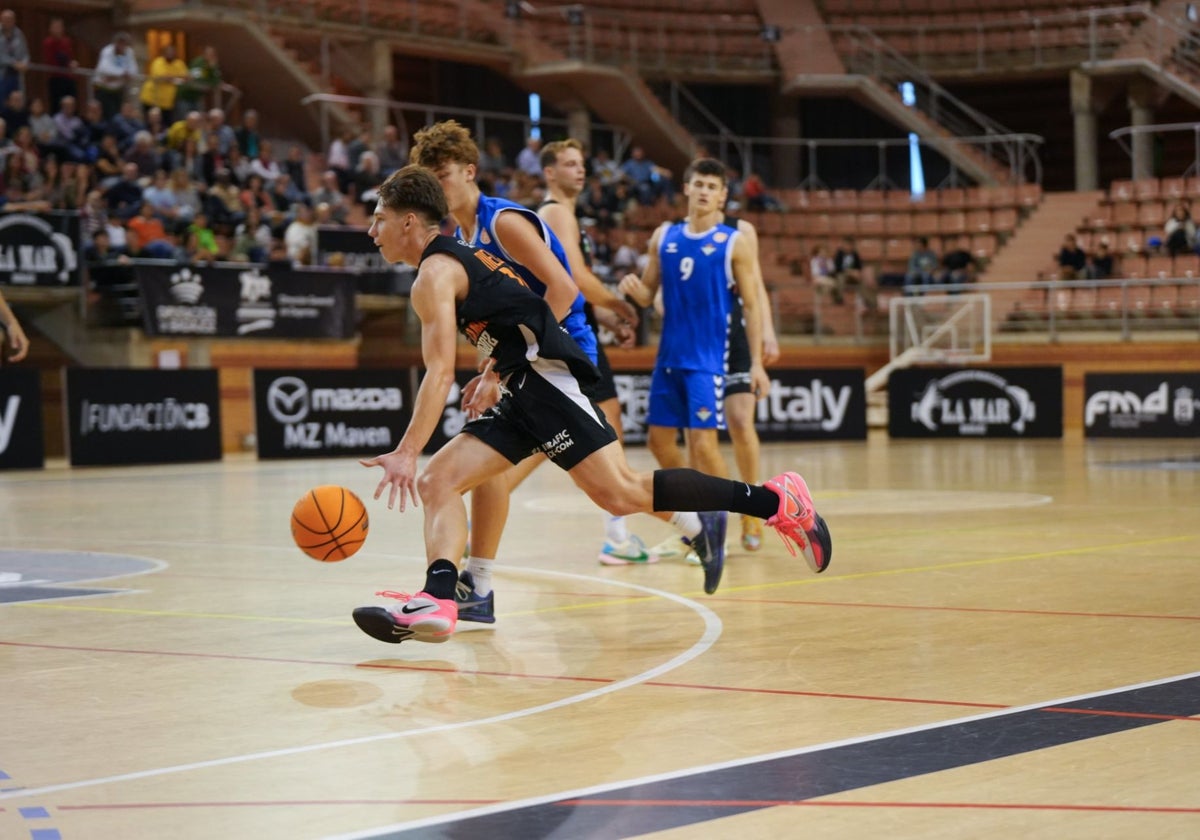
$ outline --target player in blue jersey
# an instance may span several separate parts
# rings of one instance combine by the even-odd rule
[[[724,399],[729,347],[729,334],[737,297],[741,298],[750,357],[749,377],[751,394],[765,395],[771,386],[762,364],[762,299],[753,274],[755,254],[751,243],[736,228],[724,225],[725,166],[712,158],[694,161],[685,175],[684,189],[688,203],[688,214],[683,222],[665,223],[654,233],[649,244],[649,263],[641,278],[631,273],[622,279],[619,289],[644,306],[650,306],[661,284],[664,314],[659,349],[652,378],[647,421],[649,447],[663,468],[681,467],[686,461],[705,473],[724,476],[729,472],[719,448],[718,430],[724,427]],[[684,428],[687,452],[686,460],[675,443],[678,428]]]
[[[530,290],[516,268],[484,249],[439,233],[439,223],[448,211],[438,177],[416,165],[394,172],[381,186],[369,234],[388,262],[403,261],[418,268],[411,292],[412,306],[421,323],[422,358],[426,371],[413,403],[411,420],[395,450],[360,463],[384,470],[373,497],[387,493],[389,507],[422,504],[427,565],[423,589],[414,595],[385,591],[378,593],[401,603],[355,608],[354,621],[367,635],[390,644],[407,640],[443,643],[453,632],[459,617],[456,564],[467,540],[467,518],[461,495],[538,451],[546,453],[595,502],[615,514],[686,509],[703,511],[704,527],[697,544],[705,564],[705,590],[712,594],[720,581],[720,554],[726,511],[757,515],[805,552],[817,572],[827,568],[832,549],[827,527],[815,510],[803,478],[788,471],[757,487],[681,468],[638,473],[629,467],[614,431],[596,405],[584,396],[583,387],[599,378],[597,369],[563,328],[545,300]],[[486,413],[471,422],[419,470],[418,457],[434,431],[454,381],[458,331],[491,360],[505,384],[502,394],[479,399]]]

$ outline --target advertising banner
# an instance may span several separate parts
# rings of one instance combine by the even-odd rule
[[[44,443],[41,410],[41,390],[39,373],[33,369],[7,369],[0,369],[0,469],[36,469],[44,466]]]
[[[222,457],[218,373],[212,369],[192,369],[178,370],[66,368],[65,373],[65,396],[67,408],[69,455],[72,466],[168,463],[218,460]]]
[[[1084,431],[1086,437],[1200,437],[1200,373],[1085,373]]]
[[[257,450],[258,458],[269,459],[375,455],[391,451],[399,441],[407,427],[410,416],[409,370],[318,369],[314,370],[254,370],[254,385]]]
[[[893,437],[1062,437],[1063,381],[1061,367],[1014,367],[1010,368],[910,368],[893,371],[888,382],[889,434]]]
[[[0,216],[0,284],[19,286],[79,286],[81,282],[79,247],[81,232],[79,213],[63,212],[34,213],[14,212]]]
[[[287,266],[231,265],[185,265],[138,263],[134,271],[142,298],[145,330],[149,336],[192,336],[310,338],[352,338],[355,327],[355,281],[353,276],[335,272],[293,270]]]

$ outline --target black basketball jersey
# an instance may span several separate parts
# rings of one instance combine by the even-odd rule
[[[593,266],[593,245],[591,239],[580,227],[579,246],[584,259],[585,264],[590,270]],[[560,203],[552,198],[547,198],[538,204],[535,210],[539,211],[548,205]]]
[[[482,248],[477,249],[449,236],[437,235],[422,253],[421,261],[436,253],[448,254],[462,264],[468,276],[468,292],[466,298],[456,303],[458,329],[472,344],[496,360],[494,371],[502,377],[528,366],[536,369],[565,366],[581,385],[587,386],[599,379],[597,370],[580,346],[558,322],[544,299],[531,290],[509,264]]]

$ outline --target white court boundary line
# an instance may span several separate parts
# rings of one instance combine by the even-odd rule
[[[248,762],[458,730],[482,725],[512,721],[583,702],[641,684],[676,669],[705,653],[720,637],[723,627],[721,620],[711,609],[685,597],[633,583],[553,570],[507,567],[511,571],[569,578],[630,589],[675,602],[697,613],[704,622],[705,628],[699,639],[688,649],[665,662],[639,674],[580,694],[532,707],[485,718],[463,721],[401,732],[385,733],[335,741],[232,756],[184,764],[0,793],[0,801],[41,796],[52,793]]]
[[[1014,707],[943,721],[817,744],[805,747],[727,761],[695,766],[684,769],[561,792],[389,825],[354,833],[327,836],[323,840],[369,840],[386,834],[436,826],[476,817],[506,812],[533,806],[580,798],[616,790],[789,757],[967,723],[1063,705],[1084,700],[1200,677],[1198,671],[1191,673],[1090,693]]]

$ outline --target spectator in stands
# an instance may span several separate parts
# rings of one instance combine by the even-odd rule
[[[286,228],[283,239],[287,256],[295,266],[309,265],[313,264],[317,245],[317,232],[312,208],[306,203],[302,202],[293,207],[294,218]]]
[[[130,250],[135,256],[154,259],[174,259],[177,254],[176,247],[162,220],[155,212],[153,205],[148,201],[143,201],[137,214],[127,222],[127,230],[130,235]]]
[[[266,263],[272,248],[272,235],[270,227],[262,218],[261,213],[255,205],[247,209],[245,218],[235,229],[234,241],[229,256],[232,261]]]
[[[1099,280],[1108,279],[1114,276],[1115,270],[1114,257],[1110,250],[1107,240],[1102,239],[1096,246],[1093,253],[1089,254],[1086,270],[1086,278]]]
[[[278,162],[274,158],[272,142],[264,140],[260,144],[258,157],[252,160],[250,167],[251,174],[260,176],[268,188],[283,172]]]
[[[243,156],[237,143],[230,148],[229,153],[225,160],[225,168],[229,169],[234,183],[240,185],[244,185],[248,180],[250,173],[250,161]]]
[[[71,38],[65,34],[65,27],[62,17],[52,17],[48,25],[48,33],[42,42],[41,57],[43,64],[58,68],[48,74],[48,94],[50,111],[56,111],[63,96],[77,96],[76,84],[73,73],[78,67]]]
[[[53,145],[57,130],[53,117],[47,113],[42,99],[36,97],[30,102],[29,111],[29,125],[33,134],[34,141],[45,154],[47,148]]]
[[[29,341],[21,325],[9,306],[2,293],[0,293],[0,325],[7,337],[7,342],[9,349],[6,361],[19,362],[26,357],[29,347]]]
[[[138,213],[143,202],[143,187],[140,181],[140,175],[138,167],[135,163],[127,162],[124,166],[121,178],[115,183],[103,190],[108,215],[123,222],[133,217]]]
[[[1176,203],[1164,225],[1164,241],[1168,253],[1173,256],[1192,252],[1196,239],[1196,226],[1191,216],[1189,203],[1182,201]]]
[[[271,197],[275,210],[285,216],[290,216],[296,204],[307,200],[307,196],[300,192],[294,185],[290,176],[286,173],[281,173],[271,184],[268,191]]]
[[[207,214],[215,226],[231,231],[247,217],[240,198],[240,189],[233,183],[230,171],[226,168],[219,168],[214,175],[214,183],[208,190],[205,205]]]
[[[16,14],[10,9],[0,10],[0,102],[6,102],[11,91],[21,88],[21,76],[28,68],[30,61],[30,55],[27,42],[23,33],[16,25]]]
[[[160,108],[155,107],[145,110],[145,129],[150,135],[157,146],[165,145],[168,131],[170,126],[163,114]]]
[[[540,159],[541,139],[530,135],[526,140],[525,145],[518,154],[516,160],[516,169],[540,181],[542,175],[542,170]]]
[[[238,148],[243,156],[248,160],[253,160],[258,156],[261,137],[259,130],[259,119],[258,112],[253,109],[249,109],[244,112],[241,126],[235,130]]]
[[[126,100],[122,105],[118,113],[109,120],[106,125],[106,132],[111,134],[115,137],[118,149],[122,153],[131,148],[137,132],[147,129],[142,117],[141,106],[133,100]]]
[[[231,149],[238,143],[236,133],[232,127],[227,124],[225,111],[220,108],[211,108],[207,114],[207,130],[210,138],[215,139],[215,152],[222,158],[228,157]],[[210,145],[214,144],[210,140]]]
[[[585,219],[591,219],[597,229],[608,230],[616,226],[616,218],[618,211],[616,199],[612,192],[603,185],[599,176],[594,174],[588,177],[587,185],[579,197],[578,202],[579,211]]]
[[[123,248],[114,248],[108,229],[101,228],[93,233],[91,243],[85,248],[84,256],[89,265],[98,266],[122,264],[127,264],[131,261]]]
[[[361,155],[355,171],[354,182],[354,195],[368,213],[372,213],[378,200],[378,188],[384,179],[377,156],[373,151],[367,150]]]
[[[264,182],[261,176],[251,173],[248,177],[241,194],[241,202],[248,212],[251,207],[267,215],[274,212],[275,208],[274,200],[266,189]]]
[[[77,160],[85,160],[87,156],[86,147],[90,132],[77,113],[77,104],[75,98],[67,96],[62,99],[59,112],[53,117],[56,129],[56,135],[51,145],[54,151],[62,157]]]
[[[481,177],[489,176],[494,182],[505,177],[509,166],[508,160],[503,150],[501,142],[497,137],[488,137],[480,156],[478,171]]]
[[[408,149],[406,144],[401,141],[397,127],[389,124],[384,127],[382,139],[376,144],[375,151],[379,159],[381,173],[385,178],[408,163]]]
[[[636,234],[630,230],[625,230],[622,234],[621,243],[613,254],[610,263],[612,275],[618,277],[622,277],[629,273],[640,273],[637,268],[639,259],[644,249],[637,247]]]
[[[181,223],[186,223],[204,210],[202,197],[191,174],[183,168],[172,170],[169,177],[169,183],[170,189],[175,198],[178,209],[177,217]]]
[[[1064,237],[1063,243],[1057,255],[1056,259],[1059,269],[1059,277],[1063,280],[1072,280],[1083,277],[1086,269],[1087,261],[1087,256],[1083,249],[1079,247],[1076,236],[1068,232]]]
[[[190,111],[181,119],[174,121],[168,129],[164,145],[168,156],[174,165],[182,165],[187,143],[190,140],[199,145],[205,129],[204,122],[204,115],[197,111]]]
[[[968,248],[968,241],[965,237],[961,237],[954,246],[943,255],[942,265],[945,270],[942,279],[942,283],[953,284],[962,284],[974,282],[976,278],[976,265],[975,260]],[[954,290],[949,293],[957,293],[958,290]]]
[[[5,203],[4,209],[11,212],[17,205],[24,209],[49,209],[49,203],[44,200],[44,178],[38,170],[36,160],[31,167],[28,154],[17,151],[6,156],[4,160],[3,182]]]
[[[856,287],[862,304],[867,310],[875,310],[877,303],[876,291],[867,276],[860,256],[857,251],[852,237],[846,236],[833,258],[834,266],[833,279],[835,284],[832,294],[834,302],[839,304],[843,302],[845,290],[850,287]]]
[[[165,114],[174,114],[179,87],[188,79],[188,66],[178,55],[174,45],[168,43],[162,49],[161,53],[152,59],[147,69],[146,78],[141,87],[140,100],[145,107],[160,107]]]
[[[932,285],[935,281],[935,272],[939,264],[939,259],[935,251],[930,248],[928,237],[920,236],[915,241],[915,246],[909,258],[906,269],[904,282],[906,295],[916,293],[918,287],[924,285]]]
[[[31,129],[27,126],[23,126],[16,131],[12,139],[12,147],[11,152],[24,154],[26,158],[26,166],[35,171],[39,170],[43,156],[33,138]]]
[[[86,101],[81,117],[85,132],[85,140],[84,149],[88,162],[94,162],[100,142],[107,129],[107,122],[103,116],[102,107],[96,99]]]
[[[599,147],[590,162],[591,173],[599,178],[602,187],[610,188],[621,179],[621,168],[611,157],[605,148]]]
[[[623,177],[628,180],[639,203],[644,206],[654,205],[660,198],[665,198],[670,202],[672,191],[670,180],[672,172],[657,165],[646,157],[643,147],[636,145],[630,149],[630,156],[620,167]]]
[[[166,170],[161,169],[155,172],[152,182],[143,189],[142,194],[143,202],[150,205],[155,216],[163,221],[165,227],[169,230],[175,229],[180,216],[180,209],[178,201],[171,184],[170,176]]]
[[[760,175],[755,172],[751,172],[741,185],[741,192],[747,209],[753,211],[782,211],[784,208],[777,198],[767,192],[767,188]]]
[[[116,138],[109,134],[104,134],[100,141],[100,148],[96,155],[96,178],[100,180],[100,187],[105,188],[111,186],[121,178],[121,169],[125,169],[125,161],[121,161],[121,152],[116,146]]]
[[[345,193],[349,193],[354,177],[354,170],[351,162],[349,146],[354,137],[354,132],[351,127],[347,126],[342,129],[341,134],[332,140],[326,155],[326,166],[337,174],[340,190]]]
[[[810,257],[809,270],[810,278],[817,292],[829,292],[831,295],[836,288],[836,283],[834,278],[835,268],[833,260],[829,257],[827,247],[823,244],[818,244],[812,248]],[[840,297],[836,302],[841,302]]]
[[[93,77],[93,87],[95,96],[102,104],[103,114],[106,119],[118,113],[127,91],[139,75],[139,69],[132,47],[132,39],[127,32],[118,32],[113,36],[113,40],[101,49]]]
[[[6,121],[10,134],[14,135],[19,128],[29,124],[30,117],[29,110],[26,105],[24,91],[20,89],[13,89],[0,107],[0,117]]]
[[[139,132],[135,135],[133,145],[124,155],[124,160],[135,165],[139,178],[148,178],[153,177],[154,172],[161,168],[164,162],[162,156],[155,145],[152,134],[147,130]]]
[[[181,114],[193,110],[204,110],[204,99],[221,85],[222,77],[218,55],[215,47],[209,45],[204,47],[200,54],[193,58],[187,67],[187,81],[179,88],[177,106]]]
[[[203,212],[198,212],[185,229],[184,240],[184,257],[191,262],[207,262],[222,259],[222,255],[216,235],[209,225],[207,215]]]
[[[42,165],[42,172],[44,179],[44,196],[52,210],[78,210],[86,197],[86,193],[79,195],[80,185],[76,178],[77,163],[69,161],[60,164],[57,158],[49,156]],[[86,188],[86,183],[82,185]]]
[[[307,179],[307,174],[303,147],[298,143],[294,143],[289,146],[285,159],[281,165],[282,172],[288,176],[291,189],[296,195],[295,201],[308,200]]]
[[[314,203],[328,205],[331,219],[334,224],[342,225],[346,224],[350,208],[345,195],[339,188],[336,172],[327,169],[322,175],[320,186],[313,193],[311,197]]]

